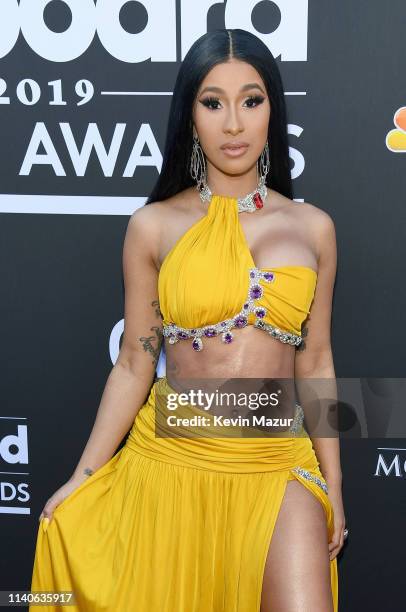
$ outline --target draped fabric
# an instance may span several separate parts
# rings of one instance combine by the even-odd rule
[[[296,479],[313,494],[322,506],[330,540],[334,529],[333,509],[312,443],[304,428],[286,435],[270,437],[216,436],[212,432],[196,437],[166,435],[163,414],[168,395],[175,392],[164,377],[155,382],[144,405],[139,410],[123,447],[104,465],[98,469],[58,506],[49,525],[42,519],[38,530],[31,591],[73,591],[77,602],[69,610],[85,612],[114,612],[125,610],[144,612],[260,612],[262,584],[267,553],[288,481]],[[250,271],[255,264],[239,221],[236,199],[213,195],[206,214],[179,239],[163,261],[158,280],[159,301],[165,324],[173,323],[186,328],[214,324],[239,312],[247,296]],[[317,272],[303,265],[261,269],[274,272],[273,282],[260,281],[264,291],[257,303],[267,309],[265,321],[298,334],[309,311],[317,280]],[[331,585],[335,612],[338,608],[337,559],[330,561]],[[34,612],[63,609],[55,605],[29,607]]]
[[[292,437],[246,439],[227,437],[214,439],[210,436],[187,440],[156,435],[156,413],[169,393],[174,393],[165,376],[154,383],[147,400],[138,413],[124,446],[103,466],[97,470],[57,507],[47,529],[43,519],[38,530],[31,591],[74,591],[77,603],[69,610],[85,612],[128,610],[163,612],[259,612],[265,562],[273,531],[288,481],[297,479],[314,494],[324,509],[329,537],[333,534],[333,509],[327,494],[320,484],[325,483],[310,439],[304,429]],[[335,612],[338,608],[338,585],[337,558],[329,562]],[[55,611],[63,608],[54,605],[29,607],[33,611]],[[293,470],[299,466],[309,477]]]
[[[236,198],[213,195],[206,214],[186,231],[167,254],[161,266],[158,283],[159,301],[164,324],[174,323],[180,327],[193,328],[217,323],[238,313],[246,299],[249,285],[249,269],[256,267],[239,220],[239,215]],[[295,265],[260,269],[274,272],[274,280],[270,283],[260,280],[264,292],[257,305],[267,308],[267,314],[263,321],[299,335],[302,323],[309,314],[317,281],[317,273],[310,267]],[[253,324],[256,316],[250,312],[248,323]]]

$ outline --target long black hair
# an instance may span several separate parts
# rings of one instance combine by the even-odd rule
[[[195,184],[189,172],[193,141],[192,115],[194,101],[201,83],[210,70],[217,64],[227,62],[231,57],[249,63],[257,70],[265,84],[271,107],[271,114],[268,130],[268,140],[270,151],[270,168],[266,180],[267,186],[293,200],[287,131],[287,116],[282,79],[275,59],[265,44],[255,35],[242,29],[216,29],[205,34],[195,41],[182,62],[176,81],[169,113],[165,147],[161,172],[146,204],[166,199]]]

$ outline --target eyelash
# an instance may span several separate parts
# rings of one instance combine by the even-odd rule
[[[214,97],[209,97],[201,101],[202,104],[211,110],[219,110],[216,108],[210,108],[210,104],[219,102],[219,99]],[[260,96],[251,96],[245,101],[253,101],[255,102],[255,106],[248,107],[251,108],[255,108],[259,105],[262,104],[265,99],[264,97]]]

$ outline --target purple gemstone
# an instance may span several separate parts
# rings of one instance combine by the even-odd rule
[[[189,337],[187,333],[185,332],[180,331],[177,333],[177,337],[181,339],[187,339]]]
[[[245,303],[243,307],[244,309],[248,309],[249,308],[249,304],[247,303]]]
[[[234,322],[236,326],[236,327],[241,328],[247,325],[247,317],[243,316],[238,316],[235,320],[234,318]]]
[[[233,339],[232,335],[228,332],[226,334],[225,332],[223,339],[225,343],[231,343]]]
[[[255,285],[251,288],[250,292],[250,296],[254,299],[257,299],[261,297],[263,293],[262,287],[259,285]]]
[[[198,351],[201,350],[202,346],[202,341],[199,339],[194,339],[192,343],[192,347],[193,349]]]
[[[268,281],[272,281],[274,278],[274,274],[271,272],[264,272],[263,277]]]
[[[226,324],[226,321],[222,321],[221,324],[221,326],[224,326],[222,327],[226,326],[227,322]]]
[[[209,328],[204,331],[204,335],[207,337],[212,337],[216,335],[216,330],[213,328]]]
[[[195,334],[197,330],[196,329],[192,329],[190,330],[191,334]]]
[[[261,318],[265,317],[266,313],[265,309],[261,308],[255,310],[255,313],[257,317]]]
[[[256,272],[252,271],[251,270],[250,275],[251,278],[255,278],[255,273]]]

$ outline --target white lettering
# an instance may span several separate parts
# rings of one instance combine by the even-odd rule
[[[105,177],[111,177],[114,172],[126,128],[125,122],[116,124],[111,142],[108,151],[104,144],[96,123],[89,123],[81,148],[78,147],[69,123],[59,123],[61,131],[75,171],[77,176],[85,176],[92,151],[96,153]],[[38,122],[35,127],[19,174],[23,176],[29,175],[35,164],[52,166],[57,176],[67,176],[47,128],[43,122]],[[155,167],[159,173],[162,166],[162,156],[155,137],[149,124],[142,124],[133,146],[123,174],[124,177],[132,177],[138,166],[146,166]],[[151,153],[150,155],[141,155],[145,145],[147,145]],[[44,149],[45,153],[38,153],[41,145]]]
[[[274,4],[278,6],[281,14],[281,20],[279,26],[274,32],[267,34],[259,32],[254,28],[251,17],[253,9],[260,2],[257,0],[228,0],[225,10],[225,22],[226,28],[241,28],[253,33],[265,43],[275,57],[281,56],[281,61],[307,61],[307,44],[308,0],[273,0]]]
[[[104,146],[97,124],[93,123],[89,124],[87,129],[82,148],[80,152],[77,146],[69,123],[60,123],[61,130],[77,176],[84,176],[88,165],[91,153],[94,148],[105,176],[111,177],[113,174],[126,126],[126,124],[122,123],[116,124],[110,148],[108,152]]]
[[[79,57],[85,52],[90,45],[94,37],[96,29],[95,20],[95,6],[93,0],[64,0],[71,10],[72,16],[72,23],[66,31],[59,33],[51,31],[44,22],[44,9],[51,0],[20,0],[20,20],[22,32],[26,41],[37,54],[46,59],[56,62],[63,62],[70,61]]]
[[[117,0],[113,3],[109,0],[98,0],[96,13],[97,17],[97,31],[104,48],[114,57],[124,62],[137,63],[150,59],[155,62],[176,62],[176,5],[175,0],[143,0],[143,4],[148,14],[148,22],[146,27],[142,32],[135,34],[125,31],[120,24],[119,14],[122,7],[129,0]]]
[[[159,173],[161,170],[163,158],[153,133],[149,124],[142,124],[132,150],[123,175],[125,177],[132,177],[137,166],[155,166]],[[143,149],[145,144],[147,145],[151,153],[150,157],[141,155]]]
[[[386,477],[394,470],[396,477],[402,477],[399,460],[399,456],[400,455],[396,454],[388,468],[384,459],[380,453],[378,459],[375,476],[381,476],[381,469]]]
[[[24,160],[19,173],[20,175],[25,176],[29,175],[34,164],[48,165],[52,166],[55,172],[56,176],[66,176],[66,174],[50,136],[44,123],[39,121],[35,126]],[[42,154],[37,152],[41,144],[44,148],[46,152]]]
[[[0,33],[0,58],[2,58],[8,54],[12,50],[18,39],[20,29],[19,16],[19,8],[17,0],[2,0],[1,2]]]
[[[47,60],[57,62],[66,62],[76,59],[86,52],[93,40],[96,32],[105,50],[118,60],[130,63],[136,63],[148,60],[155,62],[174,62],[178,59],[176,55],[176,0],[138,0],[144,7],[147,14],[147,25],[142,31],[135,34],[126,31],[120,24],[120,10],[129,0],[98,0],[96,4],[91,0],[63,0],[71,10],[72,22],[64,32],[54,32],[45,24],[44,11],[51,0],[20,0],[2,0],[0,11],[0,57],[7,55],[13,48],[17,41],[20,29],[27,43],[35,53]],[[207,16],[211,7],[220,3],[224,8],[224,20],[227,28],[240,28],[252,32],[266,44],[275,57],[281,57],[281,61],[307,61],[308,0],[272,0],[282,13],[280,23],[275,31],[266,34],[256,31],[252,21],[252,11],[262,0],[209,0],[194,2],[190,0],[180,0],[181,46],[182,61],[194,41],[207,31]]]
[[[17,434],[11,434],[6,436],[0,440],[0,457],[6,462],[10,464],[28,464],[28,453],[27,430],[27,426],[23,425],[17,425]],[[17,452],[12,453],[10,449],[13,445],[17,448]]]
[[[291,170],[291,176],[292,180],[296,178],[302,174],[304,170],[305,166],[305,159],[303,155],[300,151],[293,147],[289,147],[289,152],[291,159],[295,162]],[[303,130],[300,126],[293,124],[288,124],[288,133],[298,137],[302,134]]]

